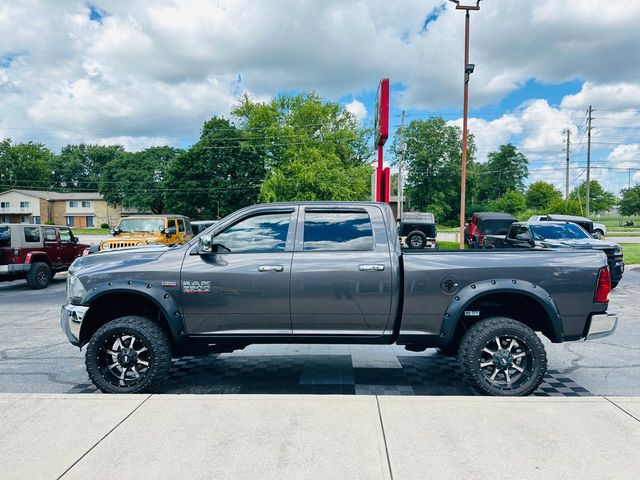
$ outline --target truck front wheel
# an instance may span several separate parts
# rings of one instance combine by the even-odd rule
[[[111,321],[99,328],[88,343],[85,360],[87,371],[91,380],[97,388],[106,393],[138,393],[146,391],[166,377],[171,366],[171,347],[167,336],[159,325],[147,318],[139,316],[126,316]]]
[[[546,352],[540,339],[532,329],[518,321],[503,317],[492,317],[481,321],[473,325],[462,339],[459,350],[458,361],[468,383],[486,393],[497,396],[525,396],[535,391],[543,380],[547,366]]]

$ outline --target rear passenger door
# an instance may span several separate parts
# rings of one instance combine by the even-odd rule
[[[291,313],[293,334],[304,335],[383,335],[389,320],[392,294],[391,289],[392,276],[389,247],[382,213],[378,207],[370,206],[355,208],[321,208],[308,206],[300,209],[297,228],[291,275]]]

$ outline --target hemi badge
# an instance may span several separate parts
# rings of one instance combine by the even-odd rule
[[[472,310],[474,311],[464,311],[464,315],[467,316],[471,316],[475,317],[476,316],[480,316],[480,312],[476,310]]]
[[[175,287],[177,286],[177,282],[173,281],[162,281],[161,284],[162,287]]]

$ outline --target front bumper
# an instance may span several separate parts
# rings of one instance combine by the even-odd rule
[[[597,314],[592,316],[590,326],[585,339],[590,340],[604,337],[612,334],[615,330],[617,325],[618,317],[617,313],[606,313],[602,314]]]
[[[62,330],[63,330],[71,344],[76,346],[80,346],[80,331],[83,320],[90,307],[85,306],[66,304],[61,309],[60,318]]]

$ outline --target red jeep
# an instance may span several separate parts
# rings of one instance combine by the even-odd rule
[[[88,245],[78,243],[78,239],[68,227],[43,225],[13,224],[0,224],[0,281],[9,281],[24,278],[31,289],[41,289],[47,287],[50,281],[57,272],[66,271],[75,258],[82,256]]]

